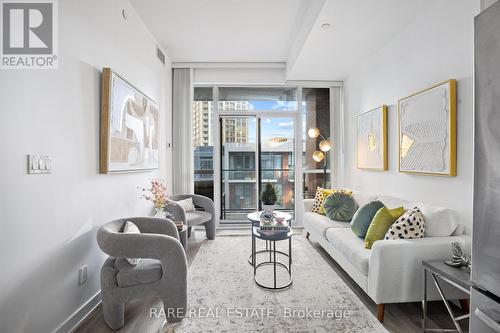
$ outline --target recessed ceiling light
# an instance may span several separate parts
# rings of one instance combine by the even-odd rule
[[[321,29],[326,31],[331,29],[331,24],[327,23],[325,23],[321,25]]]

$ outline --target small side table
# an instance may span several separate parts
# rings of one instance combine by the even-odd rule
[[[456,268],[446,265],[443,260],[423,260],[422,263],[424,270],[424,295],[422,303],[423,311],[422,327],[424,332],[463,332],[460,326],[459,321],[466,319],[470,317],[471,313],[456,317],[455,316],[443,292],[439,280],[443,281],[456,288],[470,295],[471,282],[470,281],[470,269],[464,267],[460,268]],[[429,272],[438,291],[455,326],[455,329],[431,329],[426,327],[427,313],[427,278]]]
[[[293,283],[291,267],[292,263],[292,247],[291,242],[293,234],[293,230],[291,229],[287,232],[275,234],[267,234],[260,231],[260,227],[256,226],[252,226],[252,262],[254,274],[254,280],[257,285],[265,289],[272,290],[282,290],[288,288]],[[269,241],[270,245],[269,254],[269,261],[264,261],[260,263],[257,263],[256,238]],[[266,265],[273,265],[273,282],[270,286],[257,281],[257,269]],[[277,282],[277,267],[284,269],[288,274],[289,279],[284,284],[278,285]],[[288,240],[288,254],[276,250],[276,241]],[[277,251],[288,258],[288,265],[277,260],[276,255]]]
[[[251,232],[253,233],[253,227],[260,225],[260,216],[263,211],[258,211],[247,214],[247,218],[251,223],[251,228],[252,228]],[[291,228],[292,215],[288,213],[277,211],[275,211],[277,217],[283,217]],[[272,245],[270,240],[266,240],[266,248],[262,250],[255,250],[256,255],[263,253],[268,253],[271,255],[272,250],[271,245]],[[248,259],[249,264],[253,266],[253,250]],[[275,250],[276,252],[281,254],[287,256],[287,254],[279,250]]]

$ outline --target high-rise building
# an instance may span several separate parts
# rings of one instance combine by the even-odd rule
[[[193,117],[192,121],[193,125],[193,147],[206,146],[213,146],[212,122],[213,116],[213,102],[210,100],[198,100],[193,102]],[[248,143],[248,120],[245,118],[238,117],[240,118],[226,118],[226,125],[223,133],[222,134],[223,142],[234,143]],[[250,109],[248,101],[219,101],[219,111],[242,111]]]
[[[193,127],[193,147],[206,146],[213,146],[212,133],[212,127],[213,105],[213,101],[193,101],[193,117],[192,121]]]

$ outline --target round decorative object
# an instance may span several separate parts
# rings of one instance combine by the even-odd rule
[[[320,151],[315,151],[312,156],[314,161],[319,162],[321,162],[324,158],[324,153]]]
[[[331,147],[331,143],[327,140],[323,140],[319,143],[319,147],[321,151],[326,152],[330,151]]]
[[[326,197],[323,203],[323,207],[327,216],[332,220],[343,222],[347,222],[351,221],[354,214],[358,208],[358,205],[354,199],[350,194],[343,192],[339,191],[331,194]]]
[[[308,131],[308,136],[311,138],[317,138],[320,134],[320,133],[318,128],[310,128]]]

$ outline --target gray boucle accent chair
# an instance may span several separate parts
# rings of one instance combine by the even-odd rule
[[[204,225],[206,233],[206,237],[210,240],[214,240],[216,227],[215,222],[215,207],[213,202],[210,198],[203,196],[194,194],[192,195],[185,195],[182,194],[178,195],[173,195],[169,197],[170,200],[177,201],[183,200],[191,197],[194,205],[203,209],[194,211],[185,212],[181,206],[173,202],[165,207],[165,210],[175,216],[176,219],[182,220],[184,224],[188,226],[188,236],[189,238],[192,226]]]
[[[166,318],[168,322],[176,322],[182,320],[185,315],[187,303],[187,262],[185,252],[179,240],[178,232],[174,223],[170,220],[163,218],[141,217],[130,218],[115,220],[100,227],[97,233],[97,242],[102,251],[109,255],[101,269],[101,289],[104,318],[108,326],[114,330],[121,328],[124,324],[124,305],[130,300],[157,296],[162,299]],[[140,230],[141,234],[126,234],[122,233],[126,220],[134,223]],[[136,266],[132,265],[124,258],[143,258]]]

